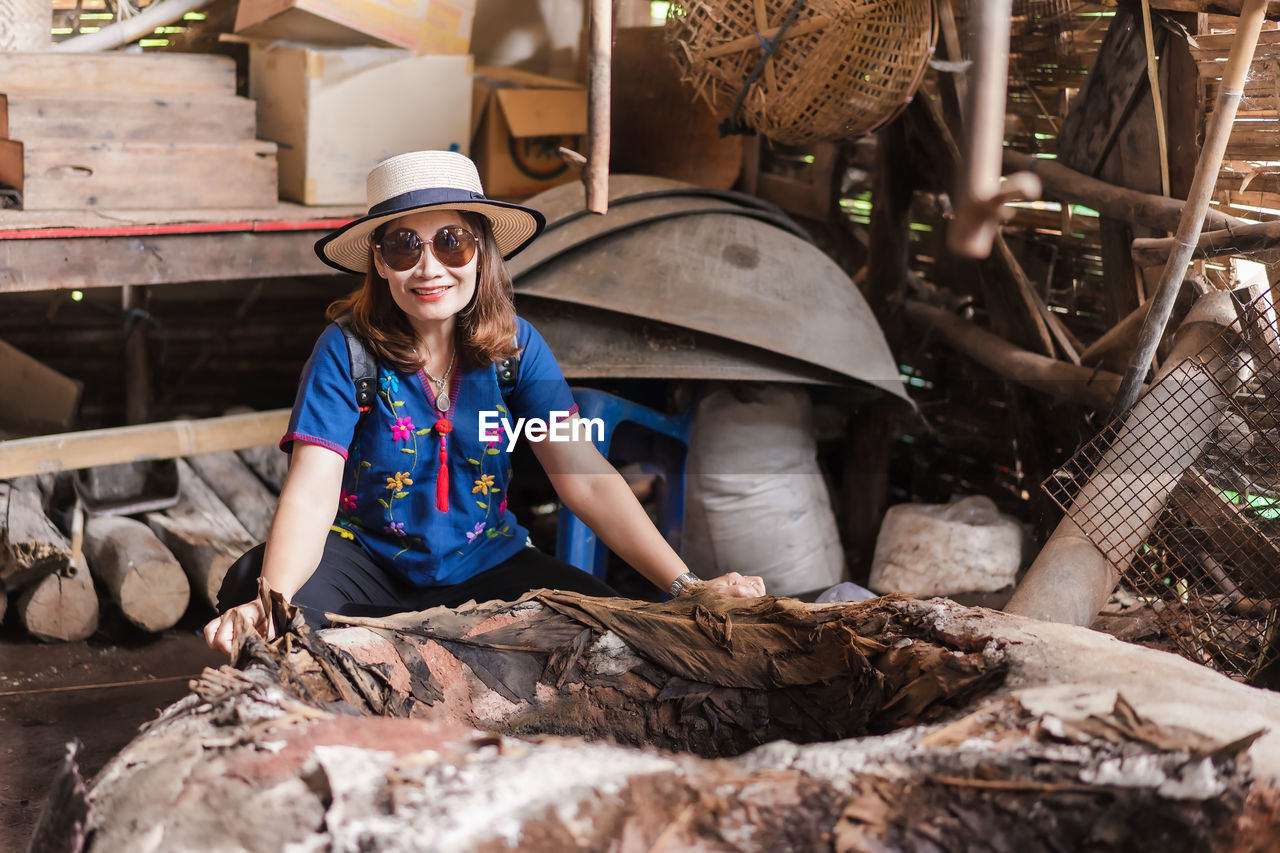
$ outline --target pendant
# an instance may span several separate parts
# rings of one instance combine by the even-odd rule
[[[437,394],[435,401],[435,405],[439,412],[443,413],[447,413],[452,403],[446,393],[441,392]]]

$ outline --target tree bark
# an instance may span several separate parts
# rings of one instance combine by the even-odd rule
[[[102,580],[108,592],[129,621],[146,631],[159,632],[176,624],[186,610],[190,597],[190,586],[179,562],[146,524],[125,517],[98,517],[87,520],[84,535],[84,551],[92,572]]]
[[[255,474],[277,495],[282,488],[287,473],[289,457],[277,447],[267,445],[240,450],[236,452]]]
[[[1174,838],[1187,849],[1262,849],[1280,828],[1273,785],[1280,776],[1280,696],[1243,686],[1176,656],[1124,644],[1091,631],[955,605],[890,596],[861,604],[809,605],[785,599],[731,600],[704,593],[659,605],[540,591],[521,601],[403,615],[321,633],[288,632],[269,646],[252,636],[237,651],[242,670],[210,670],[97,775],[87,797],[94,850],[207,849],[212,832],[225,850],[335,849],[414,849],[521,850],[899,850],[970,849],[1041,851],[1069,849],[1145,849],[1153,837]],[[833,742],[773,741],[739,755],[768,731],[862,734]],[[282,627],[290,614],[278,598],[270,606]],[[716,756],[654,750],[652,743]]]
[[[23,589],[15,605],[20,622],[31,635],[45,642],[69,642],[87,639],[98,627],[99,603],[87,565],[82,558],[74,569],[47,575]]]
[[[149,513],[145,521],[179,560],[190,581],[194,593],[211,606],[216,606],[218,592],[227,571],[233,562],[256,544],[246,529],[184,460],[179,459],[180,500],[178,504],[164,513]]]
[[[0,554],[0,580],[11,587],[24,586],[52,573],[67,572],[71,564],[71,553],[68,541],[45,515],[37,480],[33,477],[22,477],[7,483],[0,483],[0,516],[4,523],[0,536],[3,540],[3,550]]]

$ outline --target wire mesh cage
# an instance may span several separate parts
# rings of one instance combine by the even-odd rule
[[[732,128],[740,122],[776,141],[796,145],[855,138],[876,129],[900,113],[919,87],[934,47],[937,25],[933,0],[884,0],[874,3],[846,0],[678,0],[670,5],[666,27],[667,45],[684,78]],[[762,61],[766,50],[772,52],[768,62]]]
[[[1045,489],[1119,572],[1121,577],[1152,609],[1185,656],[1239,679],[1249,680],[1280,656],[1277,622],[1280,605],[1280,339],[1269,290],[1253,301],[1236,301],[1238,322],[1214,338],[1200,353],[1163,374],[1125,417],[1110,424],[1044,483]]]

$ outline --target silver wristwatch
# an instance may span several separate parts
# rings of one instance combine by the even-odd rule
[[[702,582],[697,576],[690,572],[684,572],[673,581],[668,590],[668,594],[671,598],[675,598],[696,587],[701,586]]]

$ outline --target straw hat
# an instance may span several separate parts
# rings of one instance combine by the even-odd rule
[[[545,219],[541,212],[515,204],[487,199],[484,195],[476,167],[467,156],[452,151],[430,150],[397,155],[379,163],[369,174],[366,187],[368,214],[317,240],[315,251],[323,262],[342,271],[362,275],[367,271],[371,252],[370,236],[380,224],[412,212],[436,208],[463,210],[482,214],[489,222],[503,258],[510,258],[531,242],[545,227]]]

